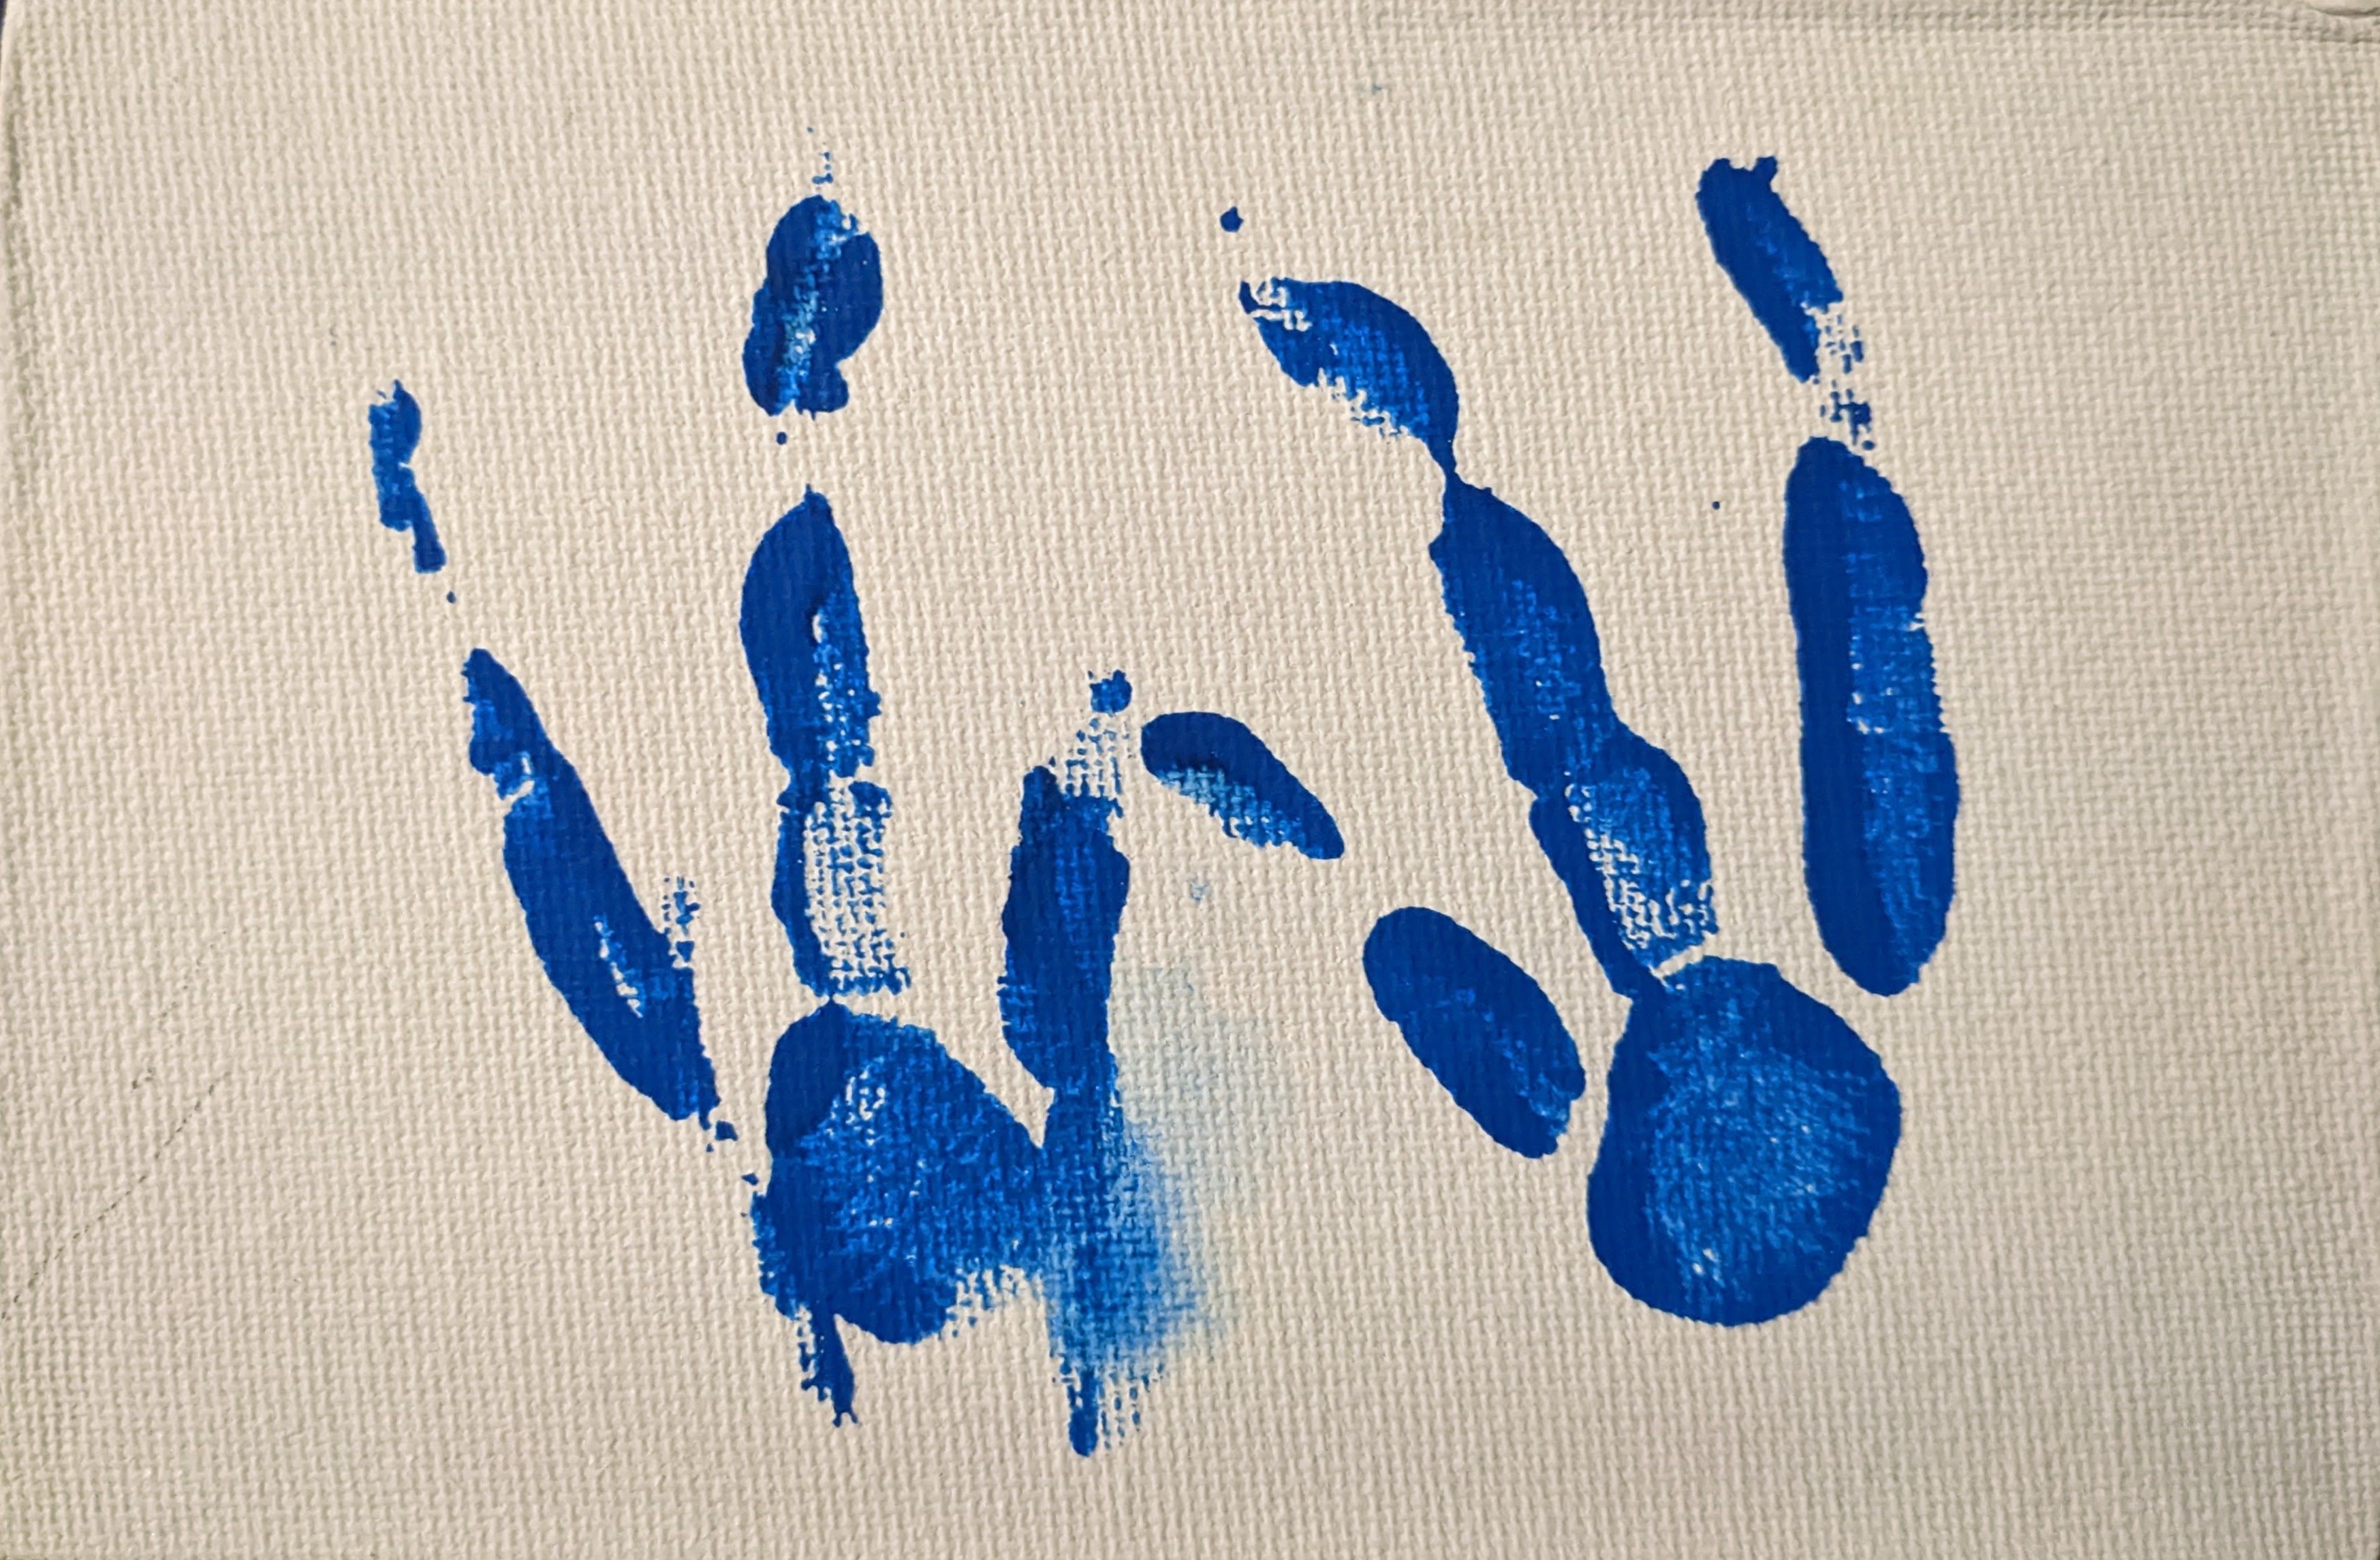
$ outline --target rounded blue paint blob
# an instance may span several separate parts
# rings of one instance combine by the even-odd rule
[[[1825,1290],[1868,1227],[1888,1179],[1901,1124],[1899,1093],[1876,1054],[1831,1010],[1791,986],[1774,967],[1714,957],[1690,965],[1635,1004],[1610,1066],[1606,1126],[1588,1188],[1587,1221],[1595,1252],[1616,1282],[1638,1300],[1673,1315],[1722,1326],[1763,1322],[1807,1305]]]
[[[785,445],[788,441],[788,434],[783,431],[778,431],[775,435],[775,443],[780,445]]]
[[[451,604],[455,603],[456,597],[454,591],[451,591],[445,593],[445,601]]]
[[[1132,697],[1131,686],[1124,673],[1119,669],[1105,677],[1093,681],[1090,692],[1092,709],[1099,713],[1113,713],[1122,712],[1129,706]]]
[[[1225,211],[1220,218],[1220,227],[1227,232],[1238,232],[1243,225],[1243,218],[1235,206]]]

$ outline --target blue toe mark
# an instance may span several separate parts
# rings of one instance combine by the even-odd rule
[[[767,247],[765,281],[753,297],[751,327],[742,353],[746,382],[753,399],[772,416],[789,406],[812,416],[840,408],[848,401],[848,388],[838,366],[863,344],[882,312],[882,288],[878,245],[834,201],[814,194],[795,204],[779,222]]]
[[[1388,299],[1354,284],[1276,278],[1253,288],[1242,285],[1239,303],[1254,321],[1264,343],[1286,374],[1298,384],[1327,388],[1347,402],[1358,420],[1370,426],[1414,436],[1428,448],[1442,469],[1451,472],[1459,408],[1455,381],[1427,333],[1413,316]]]
[[[1611,1063],[1605,1131],[1589,1186],[1587,1223],[1597,1254],[1617,1282],[1639,1301],[1683,1318],[1727,1325],[1764,1322],[1811,1302],[1825,1289],[1867,1228],[1886,1184],[1900,1130],[1900,1096],[1878,1059],[1836,1014],[1788,984],[1774,967],[1711,957],[1685,967],[1661,993],[1637,1000]]]
[[[1208,809],[1231,835],[1262,847],[1288,843],[1310,859],[1331,859],[1343,854],[1343,843],[1335,823],[1321,803],[1246,725],[1229,717],[1197,711],[1160,715],[1142,727],[1140,749],[1144,766],[1166,786]]]
[[[485,650],[473,650],[463,669],[473,716],[469,759],[509,803],[504,821],[504,862],[535,952],[574,1016],[621,1077],[674,1119],[710,1113],[719,1104],[712,1069],[700,1043],[698,1014],[685,940],[664,937],[640,908],[576,771],[550,742],[521,685]]]
[[[389,529],[412,532],[416,572],[433,573],[443,567],[447,558],[424,496],[408,464],[421,435],[421,417],[417,400],[397,381],[387,398],[368,408],[370,450],[381,522]]]
[[[1574,1043],[1548,999],[1525,971],[1451,919],[1425,908],[1405,908],[1380,918],[1367,939],[1362,958],[1378,1010],[1401,1030],[1409,1047],[1462,1107],[1498,1143],[1525,1156],[1539,1157],[1554,1152],[1585,1081]]]

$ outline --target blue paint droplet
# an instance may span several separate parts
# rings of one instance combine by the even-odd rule
[[[1824,942],[1845,973],[1869,992],[1890,996],[1912,984],[1942,937],[1954,888],[1954,835],[1959,796],[1954,750],[1942,724],[1930,640],[1920,616],[1928,578],[1910,510],[1887,481],[1856,454],[1833,439],[1813,438],[1803,445],[1787,485],[1784,558],[1802,688],[1805,884]]]
[[[1713,511],[1718,511],[1721,507],[1721,502],[1718,500],[1714,500],[1711,504],[1711,507]]]
[[[1347,402],[1359,422],[1419,439],[1451,476],[1459,408],[1455,381],[1427,333],[1414,317],[1387,299],[1352,283],[1275,278],[1253,289],[1243,283],[1238,299],[1282,371],[1298,384],[1327,388]]]
[[[433,573],[444,566],[446,555],[426,503],[408,464],[421,434],[421,415],[416,399],[398,382],[394,384],[389,397],[368,408],[370,453],[381,522],[390,530],[412,532],[414,567],[419,573]]]
[[[775,443],[780,445],[786,445],[788,438],[787,433],[782,430],[775,433]]]
[[[719,1140],[736,1140],[738,1134],[731,1123],[722,1119],[714,1124],[713,1130],[714,1138]]]
[[[535,950],[552,986],[618,1074],[673,1119],[707,1115],[719,1104],[712,1069],[700,1043],[692,970],[683,958],[685,942],[665,937],[645,914],[619,865],[617,857],[573,767],[550,742],[522,686],[487,651],[473,650],[463,670],[473,715],[468,761],[491,778],[508,805],[504,819],[504,863]]]
[[[1220,714],[1184,711],[1150,720],[1141,732],[1140,748],[1144,766],[1160,781],[1213,812],[1229,835],[1260,846],[1289,844],[1312,859],[1334,859],[1343,853],[1343,842],[1334,821],[1321,803],[1246,725]]]
[[[748,1172],[744,1174],[741,1178],[747,1185],[758,1185],[759,1179],[757,1175]]]
[[[1548,999],[1524,970],[1453,920],[1426,908],[1406,908],[1380,918],[1365,944],[1364,966],[1377,1006],[1402,1033],[1409,1048],[1472,1118],[1500,1145],[1529,1158],[1554,1152],[1585,1080],[1573,1042]]]
[[[445,593],[445,601],[450,604],[455,603],[456,598],[455,593],[451,591]]]
[[[751,328],[742,352],[746,382],[754,401],[773,417],[791,405],[811,417],[845,406],[849,390],[838,366],[859,348],[880,317],[883,296],[877,243],[835,201],[814,194],[795,204],[779,222],[767,247],[765,281],[753,298]]]
[[[1132,688],[1124,673],[1119,669],[1105,677],[1094,680],[1089,693],[1093,712],[1099,713],[1117,713],[1128,708],[1133,695]]]
[[[1220,214],[1220,223],[1222,229],[1227,232],[1238,232],[1243,225],[1243,219],[1237,208],[1233,206]]]
[[[1728,1326],[1761,1322],[1804,1306],[1826,1289],[1868,1226],[1888,1178],[1900,1125],[1900,1095],[1876,1055],[1834,1012],[1791,986],[1774,967],[1713,957],[1689,965],[1658,993],[1638,999],[1612,1059],[1604,1137],[1589,1183],[1587,1219],[1595,1251],[1616,1281],[1639,1301],[1681,1317]]]
[[[1819,367],[1820,331],[1817,313],[1841,300],[1841,293],[1824,254],[1770,186],[1778,167],[1775,157],[1763,157],[1748,171],[1722,160],[1713,162],[1702,176],[1695,199],[1714,255],[1779,348],[1790,371],[1804,382],[1816,378]]]

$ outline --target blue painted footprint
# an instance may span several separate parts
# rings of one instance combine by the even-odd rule
[[[1826,1289],[1867,1228],[1886,1184],[1900,1126],[1899,1093],[1878,1058],[1839,1017],[1768,966],[1700,954],[1717,929],[1702,808],[1680,766],[1621,720],[1609,699],[1586,594],[1565,555],[1535,521],[1456,473],[1457,385],[1426,329],[1394,303],[1351,283],[1275,279],[1239,295],[1265,346],[1293,381],[1332,390],[1365,425],[1420,441],[1444,473],[1441,529],[1428,549],[1511,775],[1531,792],[1530,825],[1608,981],[1633,1005],[1609,1071],[1607,1122],[1587,1193],[1593,1249],[1616,1283],[1644,1303],[1691,1320],[1730,1325],[1765,1322],[1806,1305]],[[1937,842],[1894,834],[1936,823],[1926,799],[1902,804],[1904,767],[1930,752],[1920,716],[1932,716],[1931,661],[1908,650],[1916,611],[1900,554],[1870,547],[1886,507],[1843,467],[1840,457],[1805,451],[1808,524],[1788,560],[1817,584],[1796,586],[1805,694],[1828,812],[1814,821],[1817,854],[1836,862],[1847,839],[1881,842],[1853,856],[1869,905],[1884,904],[1885,944],[1903,965],[1928,953],[1925,905],[1937,880],[1948,901],[1948,815]],[[1532,1158],[1554,1152],[1585,1082],[1574,1043],[1534,979],[1494,948],[1441,913],[1411,907],[1381,918],[1363,952],[1376,1004],[1455,1101],[1496,1142]],[[1848,717],[1828,701],[1847,676],[1853,693],[1889,692]],[[1894,672],[1876,681],[1874,658],[1894,655]]]
[[[843,1322],[892,1344],[922,1341],[1028,1283],[1045,1298],[1074,1450],[1086,1455],[1138,1416],[1142,1391],[1162,1371],[1168,1344],[1196,1313],[1197,1282],[1175,1226],[1176,1198],[1121,1097],[1107,1029],[1111,962],[1131,868],[1111,836],[1124,790],[1132,689],[1120,671],[1091,685],[1089,715],[1066,755],[1025,774],[1002,927],[1007,955],[998,997],[1005,1042],[1052,1097],[1039,1141],[928,1030],[846,1005],[906,984],[884,911],[881,847],[892,798],[868,776],[878,707],[851,559],[827,500],[813,491],[761,536],[744,582],[739,628],[771,749],[786,771],[771,897],[800,981],[823,1000],[776,1042],[764,1110],[770,1177],[750,1206],[762,1288],[803,1328],[806,1383],[843,1419],[854,1417],[856,1386]],[[504,798],[504,864],[547,978],[614,1070],[671,1118],[710,1120],[720,1100],[700,1036],[687,926],[695,907],[681,883],[660,926],[637,901],[577,773],[547,737],[525,690],[481,649],[463,668],[473,718],[470,758]],[[828,412],[848,399],[837,364],[861,345],[881,309],[876,246],[832,200],[813,195],[789,212],[772,238],[744,359],[747,386],[765,408]],[[1188,711],[1152,719],[1138,737],[1142,763],[1162,784],[1209,809],[1231,836],[1327,859],[1341,851],[1330,814],[1246,727],[1218,714]]]

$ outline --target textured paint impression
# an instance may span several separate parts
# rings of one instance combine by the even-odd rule
[[[883,302],[879,250],[874,239],[834,201],[816,193],[800,201],[781,218],[766,248],[766,277],[752,299],[751,326],[742,352],[746,384],[754,401],[773,417],[790,406],[811,416],[842,408],[850,396],[839,365],[859,348],[880,318]]]
[[[1342,855],[1344,847],[1337,825],[1321,803],[1245,725],[1225,716],[1197,711],[1160,715],[1144,725],[1139,746],[1144,765],[1164,785],[1205,807],[1232,836],[1260,846],[1289,845],[1309,859],[1332,859]]]
[[[399,382],[394,384],[389,396],[367,408],[372,469],[381,522],[389,529],[412,533],[414,567],[420,573],[436,572],[447,561],[425,497],[419,490],[409,463],[421,436],[421,417],[418,403]]]

